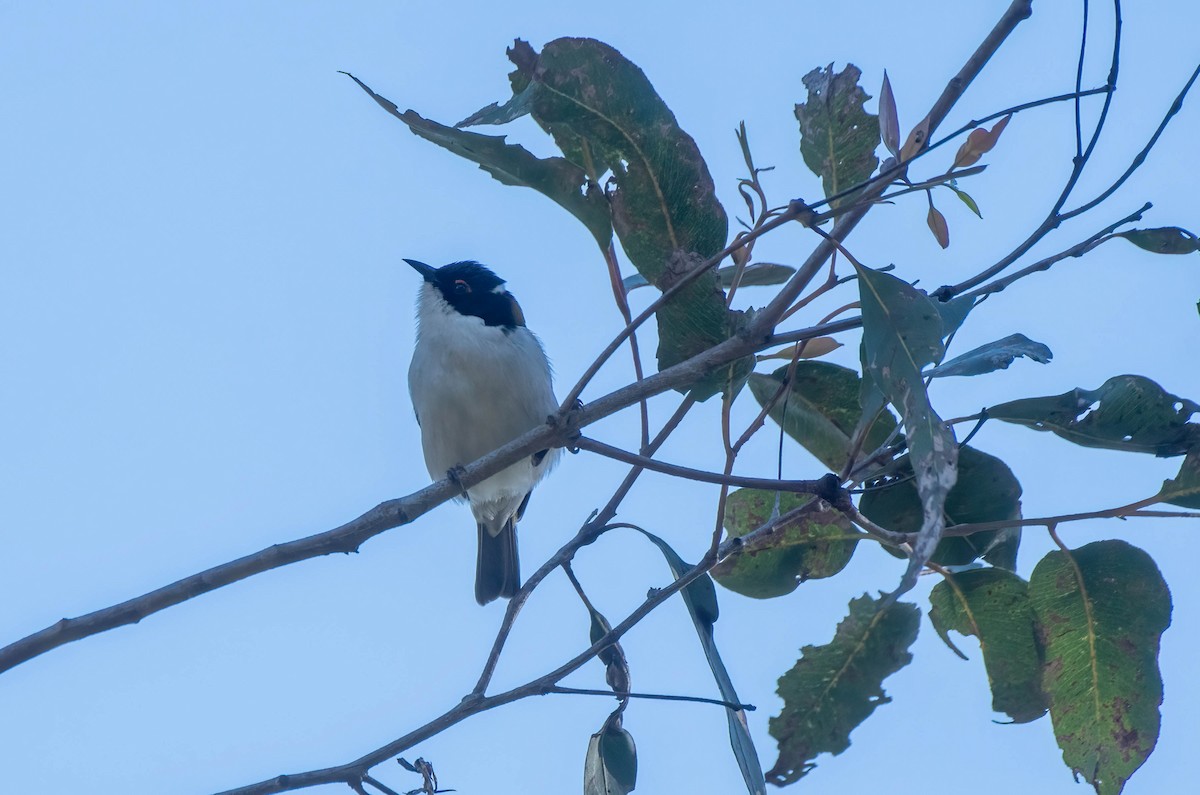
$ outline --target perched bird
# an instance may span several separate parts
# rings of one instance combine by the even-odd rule
[[[552,387],[551,369],[539,339],[525,327],[524,316],[515,298],[505,288],[505,282],[484,266],[472,261],[456,262],[437,269],[416,260],[405,259],[424,279],[417,300],[418,327],[416,344],[408,375],[410,393],[421,430],[424,458],[430,475],[437,480],[542,424],[559,408]],[[515,594],[521,584],[515,527],[527,506],[532,489],[553,465],[560,451],[554,448],[523,459],[468,489],[466,495],[478,527],[478,550],[475,595],[480,604]]]

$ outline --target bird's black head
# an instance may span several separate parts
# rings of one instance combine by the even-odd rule
[[[451,307],[463,315],[479,317],[487,326],[499,326],[509,330],[524,325],[524,319],[520,308],[514,297],[504,288],[505,282],[488,268],[474,261],[455,262],[437,269],[416,260],[405,259],[407,263],[420,273],[426,282],[434,286]]]

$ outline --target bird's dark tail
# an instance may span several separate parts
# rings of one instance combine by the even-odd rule
[[[478,603],[484,605],[498,598],[511,598],[521,586],[516,531],[516,516],[511,516],[496,535],[491,534],[483,523],[478,524],[478,548],[475,596]]]

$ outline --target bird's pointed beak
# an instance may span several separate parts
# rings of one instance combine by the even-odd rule
[[[434,282],[435,276],[437,269],[422,262],[412,259],[405,258],[404,261],[408,264],[420,274],[426,282]]]

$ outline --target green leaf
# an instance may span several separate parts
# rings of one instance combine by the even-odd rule
[[[958,198],[978,217],[983,218],[976,202],[968,193],[950,184],[946,184],[946,187],[953,191]]]
[[[1165,254],[1188,254],[1200,251],[1200,238],[1188,231],[1178,227],[1164,227],[1162,228],[1140,229],[1117,233],[1116,236],[1123,237],[1140,248],[1154,253]]]
[[[1042,662],[1037,642],[1033,612],[1029,603],[1027,583],[1016,575],[996,568],[988,568],[957,573],[935,585],[930,594],[930,619],[936,631],[951,648],[955,648],[947,636],[950,630],[978,638],[993,699],[993,710],[1007,714],[1017,723],[1030,722],[1045,713],[1047,705],[1041,686]]]
[[[761,286],[781,284],[787,281],[795,271],[794,267],[771,263],[754,263],[744,268],[739,287],[754,286]],[[627,292],[650,284],[645,277],[638,272],[623,279],[622,284]],[[728,288],[732,283],[737,270],[736,264],[719,268],[717,274],[722,287]]]
[[[741,537],[763,525],[773,517],[778,493],[780,513],[788,513],[803,506],[804,511],[769,535],[748,543],[712,568],[711,575],[723,586],[743,595],[755,598],[768,598],[785,595],[795,590],[800,582],[833,576],[847,565],[855,549],[858,534],[841,512],[825,507],[811,496],[749,489],[740,489],[728,494],[723,525],[731,537]]]
[[[826,362],[802,361],[797,363],[789,391],[785,399],[778,400],[769,413],[772,419],[831,471],[840,472],[846,464],[851,448],[851,438],[862,414],[859,399],[861,380],[854,370]],[[784,382],[788,369],[787,365],[768,375],[755,373],[750,378],[748,386],[760,405],[766,405]],[[876,449],[886,441],[896,427],[896,421],[890,413],[885,411],[876,420],[867,435],[863,450],[868,453]]]
[[[1068,553],[1052,551],[1036,567],[1029,582],[1029,596],[1038,621],[1045,655],[1044,684],[1057,741],[1070,770],[1089,781],[1100,795],[1115,795],[1151,753],[1158,738],[1163,690],[1158,664],[1159,639],[1170,623],[1172,606],[1169,590],[1153,560],[1143,551],[1122,541],[1111,540],[1091,543]]]
[[[784,702],[781,713],[770,720],[770,733],[778,741],[779,758],[767,775],[772,783],[781,786],[797,781],[813,768],[812,760],[822,753],[840,754],[850,746],[849,733],[870,716],[877,706],[890,702],[882,687],[883,680],[909,663],[913,659],[908,650],[918,635],[920,611],[913,605],[901,602],[888,605],[865,595],[850,602],[848,616],[840,622],[832,642],[823,646],[805,646],[796,665],[779,679],[778,692]]]
[[[974,306],[976,301],[973,297],[964,295],[952,299],[948,301],[942,301],[932,298],[931,300],[937,310],[942,321],[942,334],[944,339],[957,332]]]
[[[1141,376],[1121,375],[1109,379],[1096,390],[1075,389],[1061,395],[1029,398],[1012,401],[987,409],[988,417],[1054,433],[1071,442],[1084,446],[1155,454],[1162,457],[1182,455],[1200,448],[1200,424],[1188,421],[1200,408],[1197,404],[1164,391],[1157,383]]]
[[[413,133],[475,163],[503,184],[533,188],[554,201],[573,215],[586,226],[602,249],[607,248],[612,235],[609,207],[602,190],[587,178],[582,169],[562,157],[538,158],[521,146],[506,143],[504,136],[488,136],[448,127],[422,117],[412,110],[400,112],[396,104],[376,93],[354,75],[345,73],[387,112],[406,124]]]
[[[1020,518],[1022,488],[1011,470],[1002,460],[969,446],[959,448],[957,481],[947,495],[944,505],[945,527],[968,523],[1003,521]],[[908,533],[918,532],[925,520],[922,503],[906,455],[887,481],[881,484],[870,483],[859,504],[860,511],[875,523],[894,531]],[[1001,536],[1001,530],[980,531],[968,536],[953,536],[942,539],[929,559],[941,565],[966,565],[987,553]]]
[[[591,735],[585,760],[584,781],[584,795],[626,795],[635,789],[637,770],[636,748],[631,733],[621,728],[619,716],[616,720],[610,719],[599,733]]]
[[[876,392],[881,393],[899,412],[905,427],[910,459],[922,505],[923,518],[907,569],[897,592],[901,593],[913,587],[922,568],[938,546],[944,527],[943,504],[956,479],[957,446],[952,430],[947,427],[931,406],[921,372],[926,365],[939,363],[944,353],[943,328],[939,311],[930,298],[900,279],[883,272],[855,265],[859,280],[863,325],[862,359],[864,376],[863,406],[871,406]]]
[[[642,71],[613,48],[590,38],[562,38],[549,42],[538,55],[522,41],[508,52],[517,69],[510,77],[516,94],[536,85],[531,107],[532,117],[553,136],[566,156],[596,179],[611,170],[608,192],[614,228],[627,255],[640,273],[662,291],[670,288],[686,273],[724,248],[728,229],[727,215],[716,198],[713,180],[694,140],[684,131]],[[658,311],[660,370],[675,365],[730,337],[737,319],[728,311],[715,273],[709,271],[693,282]],[[693,389],[699,400],[724,390],[729,376],[720,372]]]
[[[827,68],[814,69],[803,77],[803,83],[808,92],[807,101],[794,106],[801,133],[801,154],[807,166],[822,179],[825,196],[829,197],[868,180],[878,166],[878,159],[874,153],[881,140],[878,116],[865,112],[864,102],[870,98],[858,84],[861,71],[850,63],[840,73],[834,73],[831,63]],[[849,196],[830,202],[832,209],[852,203],[855,196]]]
[[[1177,477],[1166,481],[1157,496],[1160,501],[1191,509],[1200,510],[1200,451],[1193,451],[1185,457]]]
[[[1046,345],[1032,340],[1019,332],[976,348],[941,364],[925,372],[926,377],[969,376],[984,374],[1000,369],[1006,369],[1017,357],[1028,357],[1038,363],[1048,363],[1054,355]]]
[[[682,595],[722,698],[731,704],[742,704],[715,644],[714,625],[719,616],[715,585],[707,575],[703,575],[682,589]],[[765,795],[765,780],[754,744],[749,731],[745,711],[726,707],[726,713],[731,747],[750,795]],[[674,576],[678,578],[692,568],[664,540],[653,534],[639,529],[663,554]]]

